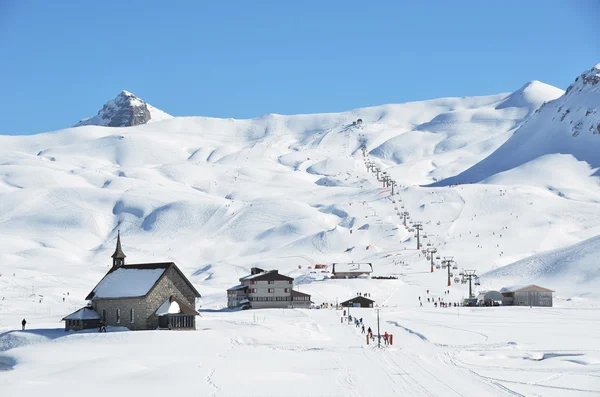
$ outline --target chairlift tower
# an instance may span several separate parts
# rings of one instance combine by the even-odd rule
[[[409,212],[405,211],[404,211],[400,213],[400,216],[404,217],[403,218],[403,223],[406,228],[407,222],[408,217],[409,219]]]
[[[451,275],[452,265],[455,261],[454,262],[453,257],[444,257],[443,261],[442,259],[442,264],[447,267],[448,271],[448,286],[451,286]]]
[[[476,275],[476,271],[474,270],[464,270],[462,275],[462,280],[464,281],[468,281],[469,285],[469,299],[475,298],[474,297],[472,291],[472,280],[475,279],[475,284],[478,285],[478,278]]]
[[[422,224],[421,222],[414,222],[413,224],[413,228],[416,229],[417,246],[417,250],[419,250],[421,249],[420,238],[420,231],[423,229]]]
[[[392,190],[391,193],[391,194],[393,197],[395,193],[394,192],[394,188],[396,185],[396,181],[393,180],[390,182]]]
[[[383,187],[385,188],[390,186],[390,179],[386,172],[384,172],[384,174],[382,178]]]
[[[427,249],[427,253],[430,255],[431,265],[431,271],[433,274],[434,270],[434,255],[437,251],[438,250],[434,247],[431,247]]]

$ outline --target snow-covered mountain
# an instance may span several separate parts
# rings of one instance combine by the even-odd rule
[[[428,105],[436,105],[436,113],[424,112],[419,113],[420,118],[411,123],[387,129],[388,134],[373,147],[370,154],[385,161],[385,165],[392,166],[396,175],[410,176],[409,183],[424,184],[443,179],[464,170],[480,161],[506,141],[515,130],[519,127],[545,102],[558,98],[564,91],[534,80],[513,93],[487,97],[443,99],[427,102]]]
[[[560,98],[544,104],[506,142],[489,156],[472,167],[457,175],[434,184],[433,186],[441,186],[462,183],[477,183],[500,173],[520,167],[535,167],[526,163],[533,162],[543,162],[545,169],[559,171],[562,167],[550,165],[551,161],[559,161],[565,164],[560,155],[571,156],[571,166],[576,168],[577,161],[586,162],[591,169],[588,175],[594,173],[593,169],[600,167],[600,63],[577,78],[574,82]],[[528,178],[535,184],[534,178]]]
[[[110,102],[92,124],[33,136],[0,136],[0,396],[63,395],[65,383],[92,396],[116,395],[136,387],[153,394],[202,395],[296,395],[406,395],[557,396],[598,394],[597,307],[600,301],[600,277],[596,276],[600,223],[600,189],[593,154],[573,142],[595,145],[596,74],[587,72],[567,92],[533,81],[513,93],[378,106],[339,113],[286,116],[271,114],[248,120],[155,116],[153,108],[127,93]],[[174,261],[202,294],[198,332],[152,332],[64,333],[59,319],[85,305],[84,299],[110,267],[118,231],[129,263]],[[393,333],[395,345],[379,349],[367,344],[357,327],[340,323],[340,310],[273,310],[232,312],[225,310],[226,291],[254,266],[277,270],[295,278],[293,287],[311,295],[315,303],[342,301],[366,291],[381,309],[381,331]],[[432,303],[457,302],[468,296],[468,286],[448,279],[448,271],[473,270],[483,277],[477,290],[533,281],[555,289],[555,308],[439,308]],[[504,153],[499,174],[492,163],[484,183],[434,187],[421,186],[465,171],[518,137],[541,136],[548,138],[524,139]],[[416,247],[415,236],[402,225],[398,212],[404,210],[423,225],[422,244],[437,247],[440,258],[453,257],[458,269],[430,269],[431,263]],[[371,262],[378,279],[333,280],[311,266],[335,262]],[[399,182],[394,196],[365,167],[361,147],[366,147],[370,158]],[[353,308],[351,312],[376,329],[374,310]],[[25,316],[32,331],[13,331]],[[243,381],[232,381],[231,373],[244,373]]]
[[[123,90],[119,95],[105,104],[96,116],[84,119],[77,123],[75,127],[90,125],[114,127],[122,127],[133,126],[147,123],[153,121],[158,121],[172,118],[172,116],[152,106],[128,91]]]

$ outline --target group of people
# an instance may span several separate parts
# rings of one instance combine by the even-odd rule
[[[362,318],[353,318],[348,312],[347,318],[349,323],[354,323],[356,328],[361,328],[361,333],[366,335],[371,341],[375,341],[375,337],[372,331],[371,327],[365,328]],[[385,345],[389,345],[391,340],[391,335],[387,331],[382,335],[380,335],[383,339]],[[347,312],[345,309],[343,312],[343,317],[341,318],[341,322],[344,323],[344,317],[346,317]]]
[[[355,296],[370,297],[370,293],[366,293],[365,291],[365,293],[357,292],[357,295]]]
[[[456,302],[444,302],[442,297],[437,297],[438,300],[436,302],[435,297],[427,297],[427,302],[429,303],[433,303],[434,307],[444,307],[442,308],[451,307],[460,307],[461,305],[460,303]],[[420,307],[424,306],[423,305],[423,301],[422,301],[420,296],[419,295],[418,299]],[[444,294],[445,295],[449,295],[450,291],[445,289]],[[430,291],[431,290],[426,290],[426,292],[429,296]]]

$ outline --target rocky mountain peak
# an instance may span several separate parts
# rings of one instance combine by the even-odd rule
[[[580,76],[576,78],[575,82],[569,86],[566,92],[568,94],[575,92],[580,92],[586,90],[600,92],[600,63],[595,65],[595,66],[581,74]]]
[[[171,116],[153,107],[129,91],[123,90],[113,99],[109,101],[98,111],[97,115],[80,121],[74,127],[89,125],[93,125],[113,127],[122,127],[133,126],[147,123],[153,121],[170,118]]]

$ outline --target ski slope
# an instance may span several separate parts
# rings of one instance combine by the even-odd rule
[[[142,384],[144,392],[183,395],[303,395],[352,396],[588,395],[600,392],[597,372],[600,359],[596,341],[600,278],[589,276],[583,284],[577,274],[598,272],[596,236],[600,235],[600,186],[595,162],[573,150],[565,154],[550,152],[485,174],[480,183],[425,186],[479,166],[541,117],[556,101],[585,102],[595,91],[569,89],[568,93],[534,81],[513,93],[481,97],[452,98],[360,109],[342,113],[287,116],[272,114],[249,120],[177,117],[126,128],[86,126],[30,136],[0,136],[0,394],[30,396],[63,394],[65,383],[90,388],[89,395],[115,393]],[[64,333],[59,319],[85,305],[84,299],[108,269],[119,229],[125,254],[131,263],[174,261],[202,294],[198,332],[181,333],[155,332]],[[382,330],[395,334],[395,345],[381,350],[367,345],[355,327],[340,323],[340,312],[329,310],[271,310],[243,312],[226,312],[226,291],[253,266],[276,270],[295,278],[295,288],[311,294],[315,303],[334,303],[367,291],[382,310]],[[555,308],[439,309],[428,303],[420,307],[418,297],[457,302],[469,294],[465,284],[447,286],[447,272],[431,268],[397,214],[398,209],[410,212],[412,220],[421,221],[427,237],[421,242],[438,247],[441,257],[452,256],[460,268],[476,270],[482,277],[481,290],[522,282],[538,283],[555,290]],[[395,276],[392,280],[335,280],[309,267],[321,262],[372,262],[375,276]],[[366,170],[361,148],[364,144],[371,160],[389,173],[399,184],[395,197]],[[367,324],[374,327],[373,310],[359,311]],[[31,332],[14,331],[26,316]],[[589,146],[593,136],[575,141]],[[360,117],[363,125],[352,125]]]

